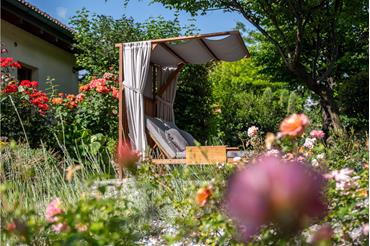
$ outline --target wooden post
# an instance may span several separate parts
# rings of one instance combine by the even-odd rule
[[[118,44],[115,46],[119,48],[119,79],[118,77],[119,83],[119,121],[118,134],[119,143],[122,143],[121,144],[126,141],[129,143],[128,138],[128,128],[127,115],[125,103],[125,97],[123,83],[124,79],[123,66],[123,48],[124,48],[122,44]]]

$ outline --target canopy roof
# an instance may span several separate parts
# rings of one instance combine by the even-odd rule
[[[151,40],[152,46],[152,52],[150,62],[157,65],[164,66],[176,66],[181,63],[186,64],[204,64],[212,61],[216,61],[220,60],[225,61],[236,61],[250,56],[248,51],[240,34],[239,31],[230,31],[226,32],[220,32],[214,33],[180,37],[170,38]]]

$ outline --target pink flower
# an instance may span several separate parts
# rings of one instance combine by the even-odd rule
[[[113,87],[112,88],[112,95],[113,97],[118,99],[119,97],[119,90],[117,88]]]
[[[283,120],[280,125],[280,131],[282,135],[282,136],[286,136],[295,137],[302,135],[304,131],[309,124],[309,120],[307,116],[303,114],[293,114]]]
[[[258,127],[254,126],[252,126],[248,128],[248,132],[247,133],[250,138],[251,136],[251,138],[256,136],[258,132]]]
[[[327,210],[324,194],[326,183],[322,175],[315,171],[306,164],[295,161],[288,162],[280,158],[263,156],[254,162],[250,163],[243,169],[238,171],[229,181],[225,199],[225,204],[226,212],[236,224],[241,238],[245,242],[250,241],[254,235],[256,235],[264,225],[268,225],[272,223],[279,228],[279,231],[288,233],[295,232],[307,226],[315,220],[323,218],[326,214]]]
[[[76,96],[76,101],[81,102],[84,100],[85,96],[83,93],[81,93]]]
[[[313,130],[310,132],[310,136],[314,138],[321,139],[325,137],[325,133],[321,130]]]
[[[45,212],[46,220],[51,223],[56,221],[59,219],[55,216],[64,213],[64,212],[61,208],[61,202],[59,198],[54,198],[48,205],[46,209],[46,214]]]
[[[54,198],[47,206],[45,215],[46,219],[49,223],[55,223],[52,226],[52,227],[54,231],[59,233],[64,231],[68,229],[68,227],[66,223],[65,222],[61,223],[56,223],[54,222],[58,222],[58,215],[63,214],[64,212],[61,207],[61,202],[59,198]]]
[[[369,224],[367,223],[363,225],[362,230],[364,235],[367,236],[369,233]]]

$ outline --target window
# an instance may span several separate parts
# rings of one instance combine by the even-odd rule
[[[35,80],[38,78],[35,78],[35,73],[37,69],[25,64],[21,63],[22,67],[21,68],[17,70],[17,77],[19,81],[26,80]]]

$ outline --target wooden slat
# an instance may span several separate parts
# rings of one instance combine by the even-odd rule
[[[220,60],[209,47],[205,42],[203,39],[198,39],[198,40],[208,52],[214,59],[219,61]]]
[[[162,95],[166,90],[172,82],[176,77],[178,74],[183,68],[185,64],[181,63],[183,64],[179,64],[176,70],[171,73],[165,83],[162,85],[157,93],[158,96],[162,96]]]
[[[182,63],[187,63],[184,58],[183,58],[172,49],[165,43],[160,43],[160,45],[174,56],[179,59]]]
[[[211,164],[222,163],[227,161],[226,152],[226,146],[187,146],[186,149],[186,164]]]

